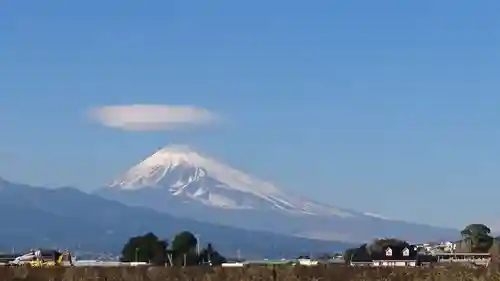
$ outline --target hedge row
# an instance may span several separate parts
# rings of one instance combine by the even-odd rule
[[[48,268],[44,269],[36,268],[0,268],[0,280],[59,281],[88,281],[92,280],[109,281],[245,281],[358,281],[376,281],[380,280],[389,281],[469,281],[500,281],[500,272],[491,268],[468,268],[464,267],[442,268],[354,268],[339,266],[295,267],[278,266],[274,267],[262,267],[254,266],[246,268],[214,268],[192,267],[188,268],[138,267],[96,267]]]

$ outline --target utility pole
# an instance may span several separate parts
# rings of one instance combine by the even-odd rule
[[[198,234],[195,235],[196,240],[196,244],[197,242],[196,247],[197,254],[199,257],[200,253],[200,235]]]
[[[173,260],[172,255],[171,253],[167,253],[167,256],[169,263],[170,266],[174,266],[174,264]]]
[[[140,248],[136,248],[135,251],[135,262],[138,262],[138,256]]]

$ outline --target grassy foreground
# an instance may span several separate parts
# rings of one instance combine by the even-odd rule
[[[479,268],[475,269],[462,267],[446,268],[352,268],[340,266],[294,267],[276,266],[273,270],[273,267],[260,267],[256,266],[245,268],[204,268],[200,267],[180,268],[174,268],[146,267],[142,268],[122,267],[83,267],[42,269],[38,268],[0,268],[0,280],[59,281],[85,281],[95,280],[118,281],[201,281],[321,281],[373,281],[377,280],[390,281],[473,281],[487,281],[500,280],[500,271],[489,268]]]

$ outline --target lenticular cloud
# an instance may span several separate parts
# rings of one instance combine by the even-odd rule
[[[198,125],[207,125],[212,124],[218,120],[217,115],[205,109],[191,106],[152,105],[120,105],[118,106],[107,106],[94,108],[89,111],[89,116],[94,120],[105,126],[130,131],[152,131],[173,130],[188,126]]]

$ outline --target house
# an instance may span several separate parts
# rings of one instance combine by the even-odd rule
[[[417,252],[414,247],[391,247],[389,246],[384,249],[385,256],[380,256],[374,257],[373,262],[373,266],[417,266]]]
[[[416,247],[410,246],[396,247],[386,246],[381,253],[373,253],[370,257],[371,261],[362,261],[364,262],[352,261],[351,264],[353,266],[370,266],[379,267],[383,266],[385,267],[396,266],[413,267],[419,265],[419,263],[417,260],[417,252]]]
[[[409,256],[410,255],[410,251],[406,246],[402,251],[402,255],[405,257]]]
[[[385,250],[385,253],[386,257],[392,257],[392,249],[391,247],[387,247]]]

